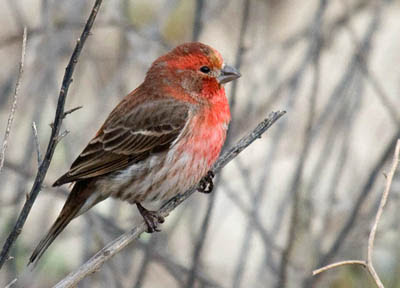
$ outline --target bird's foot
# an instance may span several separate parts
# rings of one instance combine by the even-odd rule
[[[162,223],[166,220],[160,215],[159,215],[157,211],[150,211],[144,208],[140,203],[136,203],[137,207],[145,222],[147,226],[147,232],[149,233],[158,232],[162,231],[158,228],[158,224]]]
[[[207,175],[202,178],[197,188],[198,191],[202,193],[211,193],[213,189],[214,185],[213,184],[213,179],[215,175],[213,171],[211,171],[211,170],[207,172]]]

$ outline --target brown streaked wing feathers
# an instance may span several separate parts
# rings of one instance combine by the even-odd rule
[[[120,110],[118,108],[113,111],[108,118],[99,133],[88,145],[73,163],[69,171],[56,181],[52,186],[58,186],[70,182],[96,177],[117,171],[145,159],[152,153],[161,152],[167,150],[181,132],[188,118],[189,108],[185,103],[172,99],[163,99],[141,104],[132,109],[130,113],[122,118],[116,123],[113,121],[108,121]]]

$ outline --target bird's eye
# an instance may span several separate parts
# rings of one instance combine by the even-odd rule
[[[207,66],[202,66],[200,69],[200,71],[206,74],[207,74],[212,70]]]

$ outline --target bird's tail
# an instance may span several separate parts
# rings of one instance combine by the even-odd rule
[[[84,189],[88,186],[86,181],[79,181],[81,182],[76,182],[70,194],[63,207],[61,212],[55,222],[52,226],[47,234],[39,243],[32,254],[29,260],[28,267],[32,269],[34,268],[41,257],[54,240],[65,228],[70,222],[74,218],[79,215],[81,210],[90,194],[90,189]]]

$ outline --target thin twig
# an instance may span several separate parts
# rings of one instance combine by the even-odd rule
[[[371,232],[369,236],[368,242],[367,255],[367,263],[370,267],[376,276],[374,278],[376,281],[379,280],[373,267],[372,257],[373,251],[376,232],[378,225],[388,198],[393,178],[396,170],[399,164],[400,144],[400,138],[397,142],[396,146],[391,170],[387,176],[386,186],[383,194],[381,200]],[[382,283],[378,282],[383,287]]]
[[[400,139],[398,139],[397,142],[393,158],[391,170],[390,171],[386,178],[386,184],[385,189],[382,195],[380,204],[377,212],[376,217],[369,235],[366,259],[365,261],[356,260],[344,261],[328,265],[313,271],[313,275],[316,275],[327,270],[341,266],[351,264],[356,264],[361,265],[366,268],[369,273],[373,279],[375,283],[378,288],[384,288],[383,284],[375,270],[373,265],[372,258],[374,246],[374,242],[377,228],[385,206],[389,195],[392,182],[394,176],[400,160],[399,156],[400,154]]]
[[[68,115],[84,107],[82,106],[77,106],[77,107],[70,109],[64,112],[63,115],[62,119],[65,119],[67,115]],[[52,129],[54,125],[54,122],[48,125],[51,127]]]
[[[314,276],[330,269],[346,265],[360,265],[365,268],[366,268],[366,262],[361,260],[349,260],[345,261],[342,261],[331,264],[315,270],[312,273],[313,277]]]
[[[28,215],[29,214],[35,200],[42,187],[43,182],[52,158],[57,144],[57,140],[60,130],[64,115],[64,107],[69,87],[72,81],[72,76],[80,54],[87,38],[92,27],[102,1],[103,0],[96,0],[90,15],[84,28],[80,38],[77,41],[76,45],[69,62],[66,68],[60,92],[59,94],[57,107],[55,117],[54,124],[45,156],[38,169],[34,183],[29,194],[29,198],[25,203],[16,223],[8,237],[2,249],[0,256],[0,270],[8,257],[9,251],[21,232]]]
[[[57,136],[55,140],[56,142],[57,145],[63,138],[67,136],[70,132],[69,130],[65,130]]]
[[[4,164],[5,154],[7,147],[8,139],[10,134],[15,112],[16,111],[19,88],[23,72],[25,59],[26,50],[27,32],[27,28],[25,27],[23,32],[22,49],[20,61],[19,66],[19,70],[15,87],[13,101],[10,113],[9,114],[8,120],[2,146],[0,153],[0,174]]]
[[[32,125],[32,132],[33,132],[35,148],[36,148],[37,158],[38,166],[40,166],[42,157],[41,155],[40,148],[40,144],[39,140],[38,135],[36,124],[33,120]]]
[[[63,117],[65,118],[67,115],[72,113],[84,107],[82,106],[77,106],[77,107],[70,109],[64,112]]]
[[[100,269],[103,264],[113,256],[119,252],[138,237],[142,233],[146,230],[147,225],[143,222],[129,231],[128,231],[109,243],[98,252],[90,259],[75,271],[71,273],[65,278],[53,287],[58,288],[74,287],[84,278],[88,275]],[[250,145],[272,126],[278,119],[286,113],[285,111],[280,111],[276,112],[273,112],[265,119],[248,135],[240,140],[231,148],[220,157],[214,165],[212,170],[217,173],[240,153]],[[165,217],[179,205],[195,192],[197,186],[194,186],[183,194],[173,198],[163,205],[159,211],[160,215]]]

